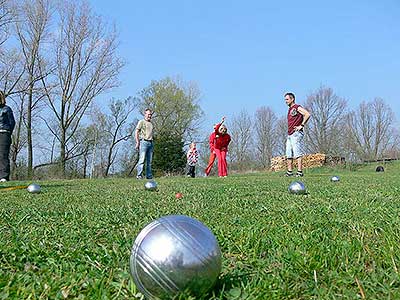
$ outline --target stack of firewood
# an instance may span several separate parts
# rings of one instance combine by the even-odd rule
[[[317,153],[315,154],[305,155],[303,158],[303,168],[305,169],[309,168],[320,167],[324,165],[325,164],[326,156],[326,155],[321,153]]]
[[[271,165],[270,170],[273,171],[278,171],[285,170],[286,168],[286,156],[276,156],[278,157],[273,157],[271,160]]]
[[[303,156],[303,169],[325,166],[323,165],[331,165],[329,166],[345,163],[345,159],[342,157],[328,156],[324,154],[320,153],[314,153],[316,154],[311,154]],[[271,159],[271,164],[270,171],[279,171],[286,170],[287,167],[286,156],[278,156]],[[297,167],[296,160],[294,166]]]

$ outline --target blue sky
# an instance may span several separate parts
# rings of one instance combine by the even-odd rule
[[[224,114],[228,119],[243,109],[252,114],[261,106],[270,106],[280,118],[287,110],[283,98],[284,91],[294,91],[298,103],[304,103],[306,96],[322,85],[333,88],[337,95],[346,98],[353,109],[362,101],[368,101],[380,96],[395,111],[398,125],[400,120],[400,114],[395,106],[400,104],[400,0],[362,1],[358,0],[352,1],[339,0],[331,1],[190,1],[121,1],[90,0],[94,11],[116,25],[120,33],[120,54],[128,63],[120,76],[121,86],[106,95],[123,98],[135,94],[154,80],[158,80],[167,76],[179,76],[185,81],[197,82],[202,94],[200,103],[205,113],[203,128],[207,129]]]

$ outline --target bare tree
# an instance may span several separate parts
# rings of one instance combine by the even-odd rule
[[[24,122],[26,118],[25,114],[25,94],[19,92],[18,97],[18,103],[16,100],[17,107],[14,111],[16,124],[12,137],[12,143],[10,151],[11,163],[11,167],[13,175],[13,179],[17,173],[17,165],[18,155],[21,151],[27,144],[26,133],[26,127]]]
[[[356,111],[348,114],[346,131],[348,134],[348,140],[347,144],[352,152],[356,155],[358,159],[365,160],[375,160],[379,158],[387,151],[391,141],[391,128],[394,118],[393,110],[381,99],[377,98],[368,103],[365,102],[361,103]]]
[[[308,124],[306,132],[306,145],[310,152],[316,152],[328,154],[339,154],[341,150],[339,146],[340,144],[340,133],[343,132],[342,121],[344,119],[347,103],[345,99],[341,98],[334,93],[332,89],[321,86],[316,92],[309,95],[305,105],[312,115]]]
[[[106,147],[107,156],[106,157],[103,176],[107,178],[111,167],[114,163],[117,156],[118,150],[117,146],[122,142],[126,141],[131,138],[132,138],[136,123],[130,122],[129,121],[132,114],[138,107],[138,101],[130,97],[123,100],[118,100],[112,99],[110,103],[109,102],[110,115],[106,115],[100,112],[97,112],[95,125],[96,123],[102,127],[104,143]]]
[[[65,162],[71,158],[67,146],[79,126],[84,115],[95,98],[104,92],[118,85],[117,77],[123,65],[116,52],[118,44],[115,29],[109,31],[107,26],[100,17],[93,14],[90,8],[85,2],[77,1],[64,1],[58,11],[60,20],[58,32],[53,43],[55,58],[55,71],[51,79],[47,77],[42,78],[43,85],[46,91],[47,103],[57,121],[57,128],[53,127],[44,119],[47,126],[60,143],[60,166],[64,176],[65,174]]]
[[[262,107],[256,110],[254,126],[255,132],[255,150],[256,160],[260,163],[263,168],[269,167],[272,156],[277,145],[276,131],[275,129],[277,118],[275,114],[270,107]]]
[[[13,19],[10,6],[10,0],[0,0],[0,53],[1,51],[1,47],[7,39],[9,34],[9,25],[12,23]]]
[[[17,87],[21,80],[25,72],[24,67],[22,61],[23,61],[22,56],[18,51],[19,50],[15,49],[8,49],[3,51],[0,55],[0,87],[4,92],[7,97],[20,92]]]
[[[71,141],[68,146],[70,148],[68,151],[70,159],[68,160],[67,165],[69,165],[72,173],[85,178],[88,173],[87,170],[89,163],[89,157],[94,154],[93,150],[96,143],[96,137],[99,130],[96,124],[91,124],[88,126],[79,126],[76,132],[71,139]]]
[[[275,127],[276,145],[276,151],[275,155],[279,155],[280,156],[285,155],[286,151],[286,144],[288,133],[287,118],[286,116],[278,119],[278,120]]]
[[[396,159],[399,159],[400,157],[400,132],[399,128],[392,128],[391,131],[390,136],[392,137],[391,140],[391,141],[387,148],[385,152],[383,153],[384,157]]]
[[[28,166],[28,178],[32,178],[33,174],[33,148],[32,133],[33,111],[37,106],[39,102],[44,96],[43,92],[39,90],[35,87],[36,83],[42,78],[40,77],[48,74],[40,74],[39,64],[44,64],[43,59],[40,54],[41,48],[46,36],[51,17],[51,9],[49,0],[26,0],[18,2],[13,8],[17,12],[18,20],[15,24],[17,36],[20,43],[24,61],[24,67],[26,76],[23,91],[27,95],[26,100],[26,123],[27,142]]]
[[[230,161],[241,170],[251,161],[253,155],[252,150],[253,139],[252,134],[252,129],[253,123],[250,116],[246,110],[242,110],[241,112],[233,117],[231,122],[229,122],[228,132],[231,136],[232,141],[229,147],[229,153]]]

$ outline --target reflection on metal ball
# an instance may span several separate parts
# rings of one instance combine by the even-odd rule
[[[171,215],[157,219],[146,226],[136,238],[131,251],[130,262],[131,274],[137,287],[148,299],[170,299],[184,292],[199,297],[208,291],[215,283],[221,271],[221,252],[216,238],[208,228],[198,220],[182,215]]]
[[[331,179],[332,182],[336,182],[340,181],[340,177],[338,176],[333,176]]]
[[[33,183],[31,184],[27,187],[27,191],[31,193],[40,193],[41,191],[41,187],[37,184]]]
[[[306,188],[304,184],[300,181],[295,181],[290,184],[288,189],[290,193],[295,194],[306,194]]]
[[[149,181],[144,184],[146,185],[144,185],[146,190],[148,190],[153,191],[157,189],[157,183],[154,181]]]
[[[376,168],[376,172],[384,172],[384,167],[383,166],[379,166]]]

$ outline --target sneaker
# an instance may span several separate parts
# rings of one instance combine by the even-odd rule
[[[7,182],[7,179],[3,178],[1,180],[0,178],[0,182]]]
[[[296,177],[303,177],[304,175],[302,171],[298,171],[296,174]]]
[[[144,178],[143,177],[139,175],[135,177],[137,178],[136,179],[140,180]]]
[[[284,176],[286,177],[290,177],[293,176],[293,175],[292,171],[287,171]]]

